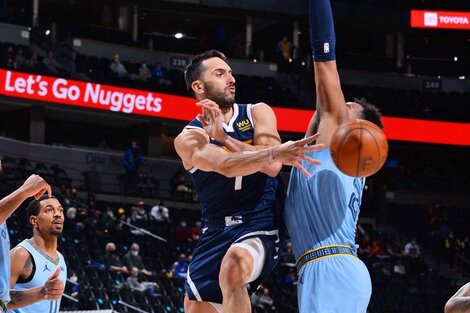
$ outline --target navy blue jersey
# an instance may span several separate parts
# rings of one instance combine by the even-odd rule
[[[202,215],[203,219],[216,219],[223,218],[227,216],[246,216],[264,213],[274,212],[274,210],[280,203],[280,198],[283,192],[279,178],[272,178],[265,174],[258,172],[251,175],[232,178],[228,178],[215,172],[208,172],[200,170],[194,167],[189,172],[197,189],[198,194],[202,209]],[[253,145],[254,129],[255,126],[251,114],[252,105],[234,104],[233,108],[234,112],[233,116],[228,125],[223,122],[223,128],[228,135],[238,140]],[[188,129],[203,129],[201,122],[196,118],[185,127]],[[231,151],[212,138],[210,138],[211,143],[222,147],[228,151]]]

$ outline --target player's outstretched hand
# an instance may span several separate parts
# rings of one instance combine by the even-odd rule
[[[218,105],[214,101],[207,99],[195,103],[202,108],[202,114],[198,114],[198,118],[203,125],[203,127],[207,134],[219,142],[223,142],[227,135],[224,130],[222,126],[223,118],[223,114]]]
[[[60,266],[59,268],[57,268],[55,272],[49,277],[44,286],[45,294],[45,299],[50,300],[57,300],[61,298],[64,291],[64,285],[63,281],[59,279],[60,270]]]
[[[52,195],[52,191],[50,186],[43,178],[38,175],[33,174],[26,180],[20,188],[26,197],[30,197],[33,196],[36,200],[40,198],[41,196],[47,192],[48,196],[51,197]]]
[[[321,135],[318,133],[311,136],[301,140],[294,141],[290,141],[286,142],[279,146],[272,147],[273,155],[274,160],[282,163],[286,165],[294,166],[307,176],[311,176],[308,172],[301,164],[301,160],[317,165],[321,165],[321,162],[305,155],[305,153],[325,148],[324,144],[309,145],[317,139]]]

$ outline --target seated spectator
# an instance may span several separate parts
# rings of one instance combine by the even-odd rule
[[[163,201],[160,201],[158,205],[156,205],[151,209],[150,214],[151,219],[158,223],[162,222],[171,223],[171,220],[169,216],[169,209],[164,205]]]
[[[253,307],[264,310],[273,310],[276,308],[273,306],[274,302],[273,300],[270,296],[269,293],[269,289],[265,287],[259,287],[257,291],[252,294],[251,299],[251,300]]]
[[[39,73],[41,68],[39,61],[39,58],[37,52],[33,50],[29,59],[26,60],[24,66],[24,70],[30,72],[35,73]]]
[[[140,68],[139,66],[138,72],[137,79],[144,82],[150,79],[151,79],[152,76],[150,71],[145,61],[143,63],[142,61]]]
[[[416,238],[413,237],[411,241],[405,245],[404,250],[404,255],[405,255],[412,258],[418,258],[420,255],[420,248],[416,241]]]
[[[402,263],[401,259],[397,259],[396,263],[393,268],[393,273],[398,276],[404,276],[406,274],[406,270],[404,265]]]
[[[17,69],[17,65],[15,61],[14,62],[14,58],[13,56],[9,56],[8,55],[7,60],[5,67],[8,70],[15,70]]]
[[[185,220],[181,220],[179,225],[176,228],[176,237],[179,241],[184,242],[188,241],[188,232],[187,223]]]
[[[14,56],[14,60],[18,69],[22,70],[24,67],[26,62],[26,58],[25,58],[23,50],[20,46],[17,50],[15,55]]]
[[[202,224],[202,222],[201,221],[197,221],[194,225],[194,226],[188,229],[187,232],[187,238],[188,242],[197,242],[199,239],[199,234]]]
[[[130,76],[131,79],[134,80],[138,79],[139,67],[134,58],[133,57],[129,57],[129,59],[125,63],[125,67]]]
[[[116,247],[114,243],[110,242],[111,243],[107,243],[105,250],[104,261],[106,266],[109,271],[115,271],[119,272],[128,273],[128,269],[127,268],[123,263],[117,253],[117,251]]]
[[[285,274],[284,279],[284,283],[287,285],[297,285],[298,281],[297,282],[297,277],[295,269],[296,268],[292,268],[288,271],[289,272]]]
[[[135,206],[131,207],[131,214],[127,219],[127,223],[139,228],[144,228],[148,220],[148,216],[144,209],[143,209],[139,206]],[[140,230],[136,229],[131,229],[131,233],[135,235],[143,235],[143,234]]]
[[[113,231],[116,229],[117,223],[117,219],[114,215],[114,211],[111,206],[107,206],[106,211],[101,217],[100,223],[100,228],[106,231]]]
[[[63,75],[64,73],[64,67],[55,59],[53,51],[49,50],[47,54],[47,57],[43,59],[43,63],[49,75]]]
[[[185,254],[180,254],[180,256],[178,260],[173,263],[169,276],[177,278],[183,281],[186,279],[187,269],[188,271],[188,266],[186,256]]]
[[[119,54],[115,54],[111,63],[110,64],[110,69],[113,75],[114,74],[117,78],[122,79],[128,78],[131,76],[130,75],[126,68],[120,61],[120,59]]]
[[[135,267],[130,276],[126,279],[126,283],[128,284],[132,291],[141,292],[149,296],[152,296],[156,297],[161,296],[161,294],[157,292],[161,289],[160,288],[157,283],[153,282],[141,282],[138,277],[138,271]]]
[[[166,86],[170,86],[171,85],[171,81],[166,77],[166,72],[164,68],[162,66],[160,62],[156,62],[155,66],[152,68],[151,72],[153,76],[156,80],[158,85]]]
[[[70,294],[73,298],[78,298],[80,289],[80,287],[78,283],[78,278],[75,272],[73,271],[71,271],[71,275],[69,279],[71,283],[71,287]]]
[[[124,256],[124,264],[127,268],[130,273],[134,268],[137,268],[138,272],[143,274],[147,276],[151,276],[154,274],[146,269],[145,269],[141,256],[139,255],[139,251],[140,249],[138,244],[137,243],[133,243],[130,248],[129,252]]]

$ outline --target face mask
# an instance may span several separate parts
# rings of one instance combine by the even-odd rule
[[[73,219],[77,216],[74,214],[70,214],[68,215],[69,219]]]
[[[184,228],[187,226],[187,223],[181,223],[180,226]]]
[[[139,252],[137,251],[131,251],[131,254],[134,256],[138,256]]]
[[[76,283],[78,279],[77,276],[72,276],[71,278],[70,276],[70,281],[74,283]]]
[[[114,215],[112,211],[108,211],[107,214],[108,216],[113,217]]]

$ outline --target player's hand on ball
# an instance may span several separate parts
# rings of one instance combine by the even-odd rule
[[[273,156],[274,160],[282,163],[286,165],[290,165],[295,167],[299,169],[301,172],[307,176],[311,176],[308,172],[301,164],[302,160],[317,165],[321,165],[321,162],[305,155],[305,153],[325,148],[325,144],[308,145],[316,140],[317,140],[320,135],[319,133],[316,134],[301,140],[293,141],[289,141],[279,146],[273,147]]]

